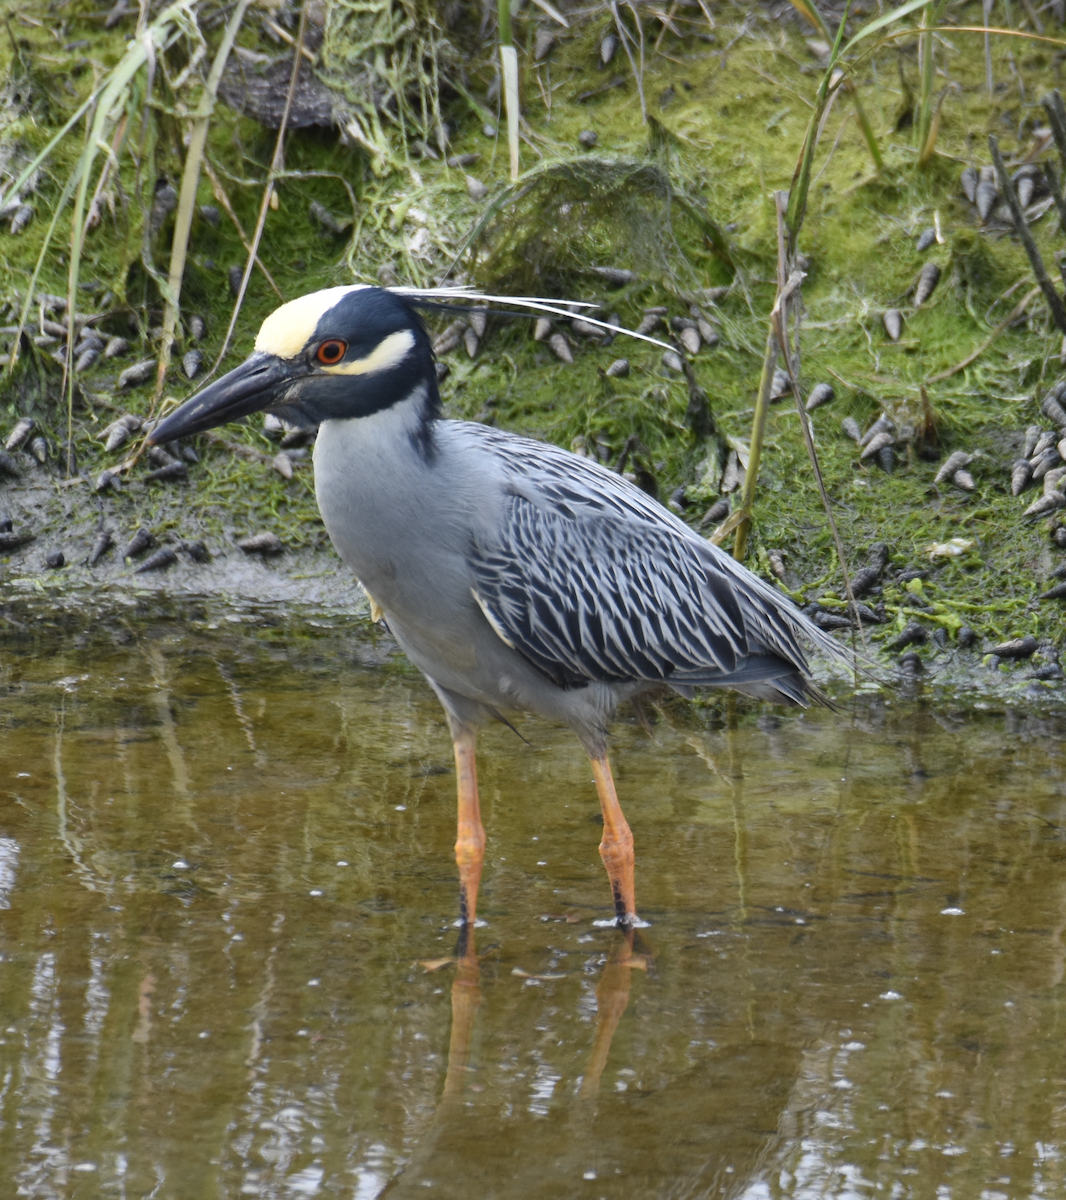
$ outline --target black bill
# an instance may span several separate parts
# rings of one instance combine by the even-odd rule
[[[202,432],[281,403],[297,376],[303,374],[293,363],[276,356],[256,351],[242,364],[192,397],[167,417],[152,431],[149,440],[152,444],[166,443],[178,438]]]

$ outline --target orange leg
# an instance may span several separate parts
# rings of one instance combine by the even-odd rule
[[[458,831],[455,849],[460,878],[460,916],[461,928],[459,958],[467,955],[468,939],[471,951],[473,943],[469,936],[475,922],[478,891],[484,859],[485,835],[480,815],[475,758],[476,735],[473,730],[462,729],[454,739],[458,800]]]
[[[638,921],[635,906],[634,867],[634,843],[632,833],[619,804],[608,760],[605,755],[591,760],[603,816],[604,828],[599,850],[610,880],[618,924],[623,927],[635,925]]]

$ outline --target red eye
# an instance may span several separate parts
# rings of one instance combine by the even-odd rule
[[[332,339],[324,342],[320,345],[316,353],[317,360],[326,365],[334,365],[342,360],[347,350],[347,343],[338,339]]]

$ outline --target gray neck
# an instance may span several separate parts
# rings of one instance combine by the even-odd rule
[[[331,541],[372,593],[375,578],[387,573],[398,547],[410,542],[412,532],[425,526],[427,504],[435,493],[437,452],[433,418],[428,415],[428,394],[420,387],[403,400],[368,416],[323,421],[314,450],[315,481],[318,504]]]

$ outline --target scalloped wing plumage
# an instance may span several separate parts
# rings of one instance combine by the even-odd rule
[[[571,689],[591,682],[660,681],[683,690],[694,685],[735,686],[750,692],[800,703],[818,695],[804,677],[808,667],[799,639],[805,638],[839,655],[839,648],[804,618],[786,598],[690,530],[650,498],[613,473],[550,446],[484,431],[496,455],[510,461],[502,526],[473,544],[470,557],[478,601],[497,632],[558,686]]]
[[[600,515],[580,521],[537,505],[520,496],[509,497],[505,537],[494,547],[478,547],[472,559],[480,598],[517,648],[561,687],[581,686],[592,680],[607,682],[666,679],[695,671],[731,673],[749,649],[738,604],[721,577],[709,573],[681,541],[642,523],[621,524]]]

